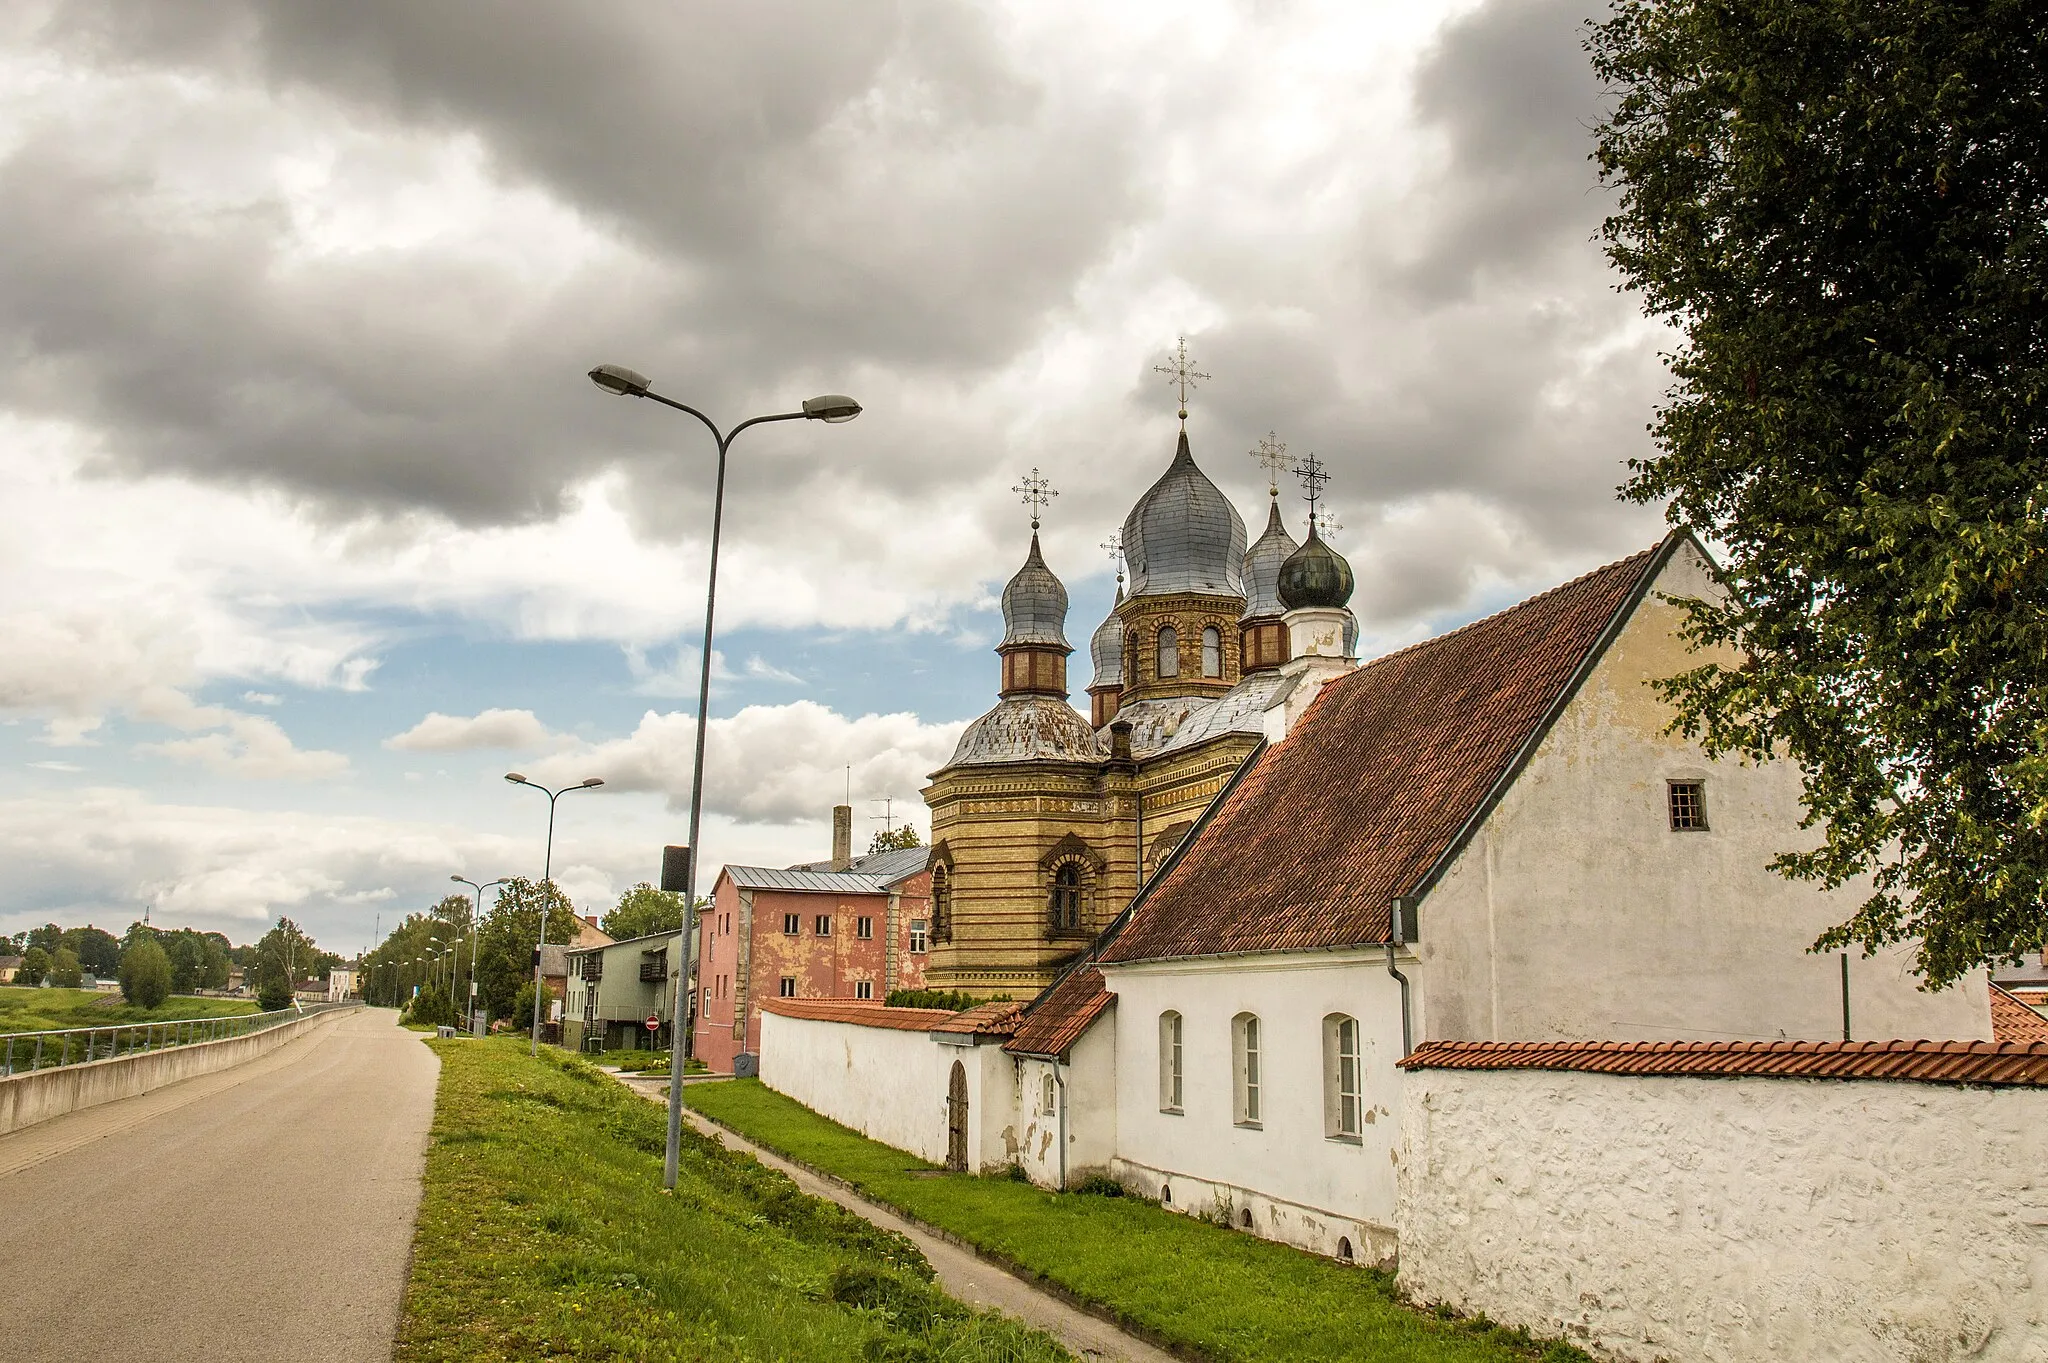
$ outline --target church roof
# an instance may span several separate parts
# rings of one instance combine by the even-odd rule
[[[1091,965],[1070,971],[1029,1005],[1004,1049],[1014,1054],[1054,1057],[1062,1056],[1116,1000],[1106,987],[1101,972]]]
[[[1284,561],[1277,577],[1277,596],[1285,609],[1319,608],[1341,608],[1346,606],[1354,589],[1354,576],[1348,562],[1335,552],[1311,525],[1308,540]]]
[[[1657,547],[1603,568],[1485,619],[1375,661],[1327,684],[1284,742],[1266,751],[1100,957],[1103,962],[1337,947],[1390,940],[1392,899],[1417,893],[1453,851],[1516,770],[1681,538],[1676,534]]]
[[[1244,596],[1242,568],[1246,547],[1246,529],[1234,506],[1195,464],[1183,429],[1171,465],[1133,507],[1122,529],[1122,544],[1131,575],[1131,597],[1195,594]]]
[[[2048,1086],[2048,1042],[1917,1040],[1836,1041],[1774,1040],[1770,1041],[1531,1042],[1523,1041],[1428,1041],[1398,1063],[1402,1069],[1550,1070],[1665,1077],[1746,1077],[1862,1079],[1997,1086]]]
[[[1007,698],[966,728],[947,766],[973,765],[1050,760],[1097,762],[1100,758],[1096,737],[1087,720],[1063,700],[1047,696],[1027,695]]]
[[[1094,674],[1091,687],[1123,685],[1123,633],[1121,621],[1113,608],[1091,637],[1090,651]],[[1123,598],[1122,587],[1119,583],[1115,603],[1121,605]]]
[[[1245,677],[1213,702],[1187,716],[1160,748],[1161,752],[1177,751],[1228,734],[1264,735],[1266,713],[1286,700],[1299,683],[1301,677],[1274,671],[1261,671]]]
[[[1241,616],[1242,620],[1280,617],[1286,609],[1279,595],[1279,579],[1281,567],[1300,547],[1291,537],[1281,520],[1276,499],[1270,505],[1268,522],[1262,534],[1246,553],[1243,570],[1246,604]]]
[[[1006,629],[1003,645],[1024,644],[1043,644],[1065,649],[1070,648],[1062,630],[1068,607],[1068,595],[1062,583],[1046,564],[1041,553],[1038,534],[1034,530],[1025,563],[1005,586],[1001,600]]]

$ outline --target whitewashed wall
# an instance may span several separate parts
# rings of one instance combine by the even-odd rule
[[[1396,1193],[1394,1120],[1403,1083],[1398,990],[1379,951],[1351,951],[1104,966],[1106,984],[1115,994],[1116,1176],[1156,1200],[1170,1188],[1175,1209],[1207,1215],[1221,1203],[1239,1225],[1248,1209],[1253,1233],[1332,1255],[1348,1239],[1356,1259],[1373,1263],[1392,1257]],[[1359,1143],[1331,1140],[1325,1134],[1322,1027],[1330,1013],[1345,1013],[1361,1021],[1367,1120]],[[1255,1013],[1262,1019],[1265,1117],[1259,1130],[1235,1125],[1231,1021],[1240,1012]],[[1160,1111],[1158,1016],[1169,1008],[1183,1014],[1183,1113]]]
[[[1533,1071],[1422,1070],[1406,1075],[1399,1217],[1401,1283],[1408,1294],[1578,1342],[1596,1355],[1638,1363],[1944,1363],[2041,1363],[2048,1358],[2048,1091],[1866,1081],[1667,1079]]]
[[[1799,772],[1786,761],[1749,768],[1734,760],[1710,762],[1697,746],[1663,732],[1673,713],[1646,683],[1698,664],[1676,633],[1683,614],[1658,596],[1695,597],[1715,590],[1703,559],[1683,546],[1457,862],[1419,907],[1419,944],[1429,1008],[1418,1040],[1841,1038],[1839,958],[1806,951],[1823,929],[1849,918],[1869,891],[1859,883],[1829,893],[1768,871],[1772,856],[1815,837],[1800,830]],[[1990,1039],[1988,990],[1982,971],[1940,994],[1920,992],[1903,949],[1851,962],[1851,1022],[1856,1039]],[[1667,781],[1704,779],[1709,830],[1676,833],[1668,826]]]
[[[1015,1134],[1013,1066],[996,1045],[965,1047],[938,1044],[929,1033],[793,1018],[763,1010],[759,1077],[767,1086],[864,1135],[939,1164],[947,1155],[947,1094],[951,1068],[956,1059],[964,1065],[968,1088],[970,1161],[979,1169],[1001,1168],[1009,1162],[1004,1136]]]
[[[1065,1086],[1066,1183],[1070,1188],[1093,1173],[1110,1173],[1117,1146],[1114,1009],[1102,1015],[1071,1049],[1068,1061],[1059,1067]],[[1059,1146],[1062,1121],[1059,1084],[1054,1085],[1055,1111],[1049,1115],[1042,1112],[1043,1080],[1055,1070],[1051,1061],[1029,1058],[1015,1062],[1017,1131],[1014,1157],[1034,1182],[1048,1188],[1060,1188],[1062,1173]]]

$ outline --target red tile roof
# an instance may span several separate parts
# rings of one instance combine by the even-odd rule
[[[1615,623],[1626,614],[1681,537],[1674,534],[1659,546],[1583,576],[1503,612],[1372,662],[1326,686],[1284,742],[1267,751],[1099,959],[1109,962],[1243,952],[1314,949],[1383,941],[1391,936],[1391,900],[1416,892],[1543,730]]]
[[[2048,1042],[2048,1019],[2018,997],[1995,984],[1990,985],[1991,1017],[1994,1036],[2000,1042]]]
[[[1082,1037],[1098,1016],[1114,1003],[1114,996],[1106,989],[1101,972],[1090,965],[1070,972],[1054,984],[1050,991],[1034,1002],[1004,1049],[1014,1054],[1058,1057]]]
[[[837,1022],[887,1029],[930,1032],[957,1016],[945,1009],[890,1008],[873,1001],[842,999],[801,999],[776,997],[764,1000],[761,1005],[764,1011],[796,1019]]]
[[[1767,1042],[1427,1042],[1399,1064],[1405,1069],[1538,1069],[1665,1077],[1743,1077],[1873,1079],[2007,1086],[2048,1086],[2048,1041],[2030,1043],[1899,1040],[1860,1042],[1771,1041]]]
[[[1016,1022],[1022,1011],[1022,1004],[1005,1001],[981,1004],[947,1016],[945,1020],[930,1028],[932,1032],[986,1036],[1008,1036],[1015,1030]]]

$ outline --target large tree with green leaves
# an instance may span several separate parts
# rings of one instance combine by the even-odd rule
[[[681,929],[684,897],[681,893],[655,889],[650,883],[642,882],[623,892],[615,907],[603,917],[601,927],[606,934],[619,941],[663,932],[673,932]]]
[[[554,884],[514,878],[498,889],[496,900],[484,917],[476,938],[476,974],[481,1002],[493,1018],[513,1016],[520,986],[532,980],[532,954],[539,939],[544,902],[547,907],[547,942],[564,944],[574,942],[578,929],[573,902]]]
[[[172,967],[166,952],[153,935],[141,935],[123,952],[118,967],[120,986],[127,1001],[134,1006],[152,1010],[162,1006],[172,992]]]
[[[1604,230],[1610,256],[1651,313],[1681,329],[1672,387],[1651,428],[1658,452],[1636,463],[1625,495],[1667,508],[1723,549],[1727,597],[1688,603],[1694,641],[1739,649],[1740,663],[1708,662],[1664,684],[1683,729],[1715,752],[1797,761],[1815,841],[1778,857],[1780,871],[1834,888],[1870,874],[1868,899],[1818,946],[1918,944],[1918,969],[1932,985],[2042,944],[2048,865],[2048,79],[2048,8],[2034,0],[1620,0],[1588,45],[1616,103],[1598,132],[1597,163],[1620,199]]]

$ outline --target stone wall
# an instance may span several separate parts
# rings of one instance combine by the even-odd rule
[[[1847,1363],[2048,1360],[2048,1090],[1866,1080],[1650,1078],[1574,1072],[1419,1069],[1406,1075],[1399,1210],[1400,1280],[1407,1294],[1577,1342],[1599,1357],[1642,1363]]]

